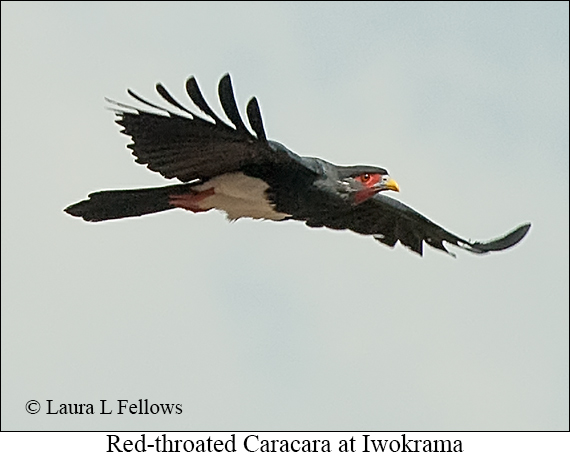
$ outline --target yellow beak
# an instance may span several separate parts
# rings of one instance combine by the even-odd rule
[[[397,192],[399,192],[399,187],[397,183],[394,179],[390,178],[389,179],[389,180],[382,185],[384,191],[385,190],[391,190]]]

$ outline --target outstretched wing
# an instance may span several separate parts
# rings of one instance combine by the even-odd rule
[[[391,247],[395,246],[397,241],[422,256],[424,242],[433,247],[452,255],[444,245],[444,241],[469,251],[479,254],[503,250],[513,246],[522,240],[530,228],[530,223],[523,224],[500,238],[485,242],[471,242],[451,233],[408,206],[385,195],[378,194],[345,212],[337,213],[322,213],[317,216],[306,221],[307,225],[315,227],[323,226],[334,229],[348,229],[357,233],[367,235],[373,235],[375,239]]]
[[[206,102],[194,77],[189,78],[186,83],[186,91],[191,100],[208,118],[197,115],[174,99],[161,83],[157,84],[156,89],[160,96],[171,105],[182,113],[179,114],[150,102],[128,89],[128,94],[138,101],[164,113],[160,114],[141,110],[127,105],[109,100],[115,105],[118,118],[116,122],[124,128],[122,132],[132,138],[133,143],[128,146],[136,158],[136,162],[142,164],[168,178],[176,178],[183,182],[187,182],[199,179],[204,181],[220,174],[241,170],[245,165],[273,163],[293,163],[297,166],[302,166],[299,157],[289,151],[277,150],[267,140],[258,104],[255,97],[250,100],[246,110],[249,122],[255,134],[249,131],[241,118],[234,96],[230,77],[227,73],[219,82],[218,93],[223,110],[233,126],[221,120]]]

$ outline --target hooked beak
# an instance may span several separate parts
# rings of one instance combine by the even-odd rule
[[[387,180],[381,180],[378,187],[379,191],[390,190],[397,192],[400,190],[398,185],[396,181],[390,177],[386,175]]]

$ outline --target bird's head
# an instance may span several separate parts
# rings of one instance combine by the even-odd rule
[[[399,187],[396,181],[390,177],[388,171],[382,168],[366,166],[354,166],[350,167],[339,167],[338,189],[356,205],[361,203],[382,191],[391,190],[399,192]]]

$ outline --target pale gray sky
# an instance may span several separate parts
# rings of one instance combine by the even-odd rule
[[[2,2],[2,430],[220,430],[329,429],[390,430],[560,430],[568,428],[568,181],[568,6],[567,2],[481,3],[18,3]],[[252,95],[258,96],[268,135],[303,155],[318,156],[339,164],[361,163],[386,167],[402,187],[398,198],[460,236],[476,239],[494,238],[526,220],[534,224],[527,238],[514,249],[482,258],[460,251],[455,259],[427,249],[423,259],[400,246],[392,250],[357,234],[309,228],[298,222],[226,222],[221,214],[175,212],[92,225],[64,214],[63,208],[95,190],[159,185],[168,182],[134,162],[103,97],[127,102],[126,87],[158,101],[153,85],[159,81],[184,100],[184,80],[195,74],[207,99],[218,109],[216,87],[220,76],[230,71],[241,110]],[[47,398],[58,404],[141,399],[183,404],[182,415],[45,415]],[[26,401],[39,400],[43,410],[34,416],[25,412]]]

